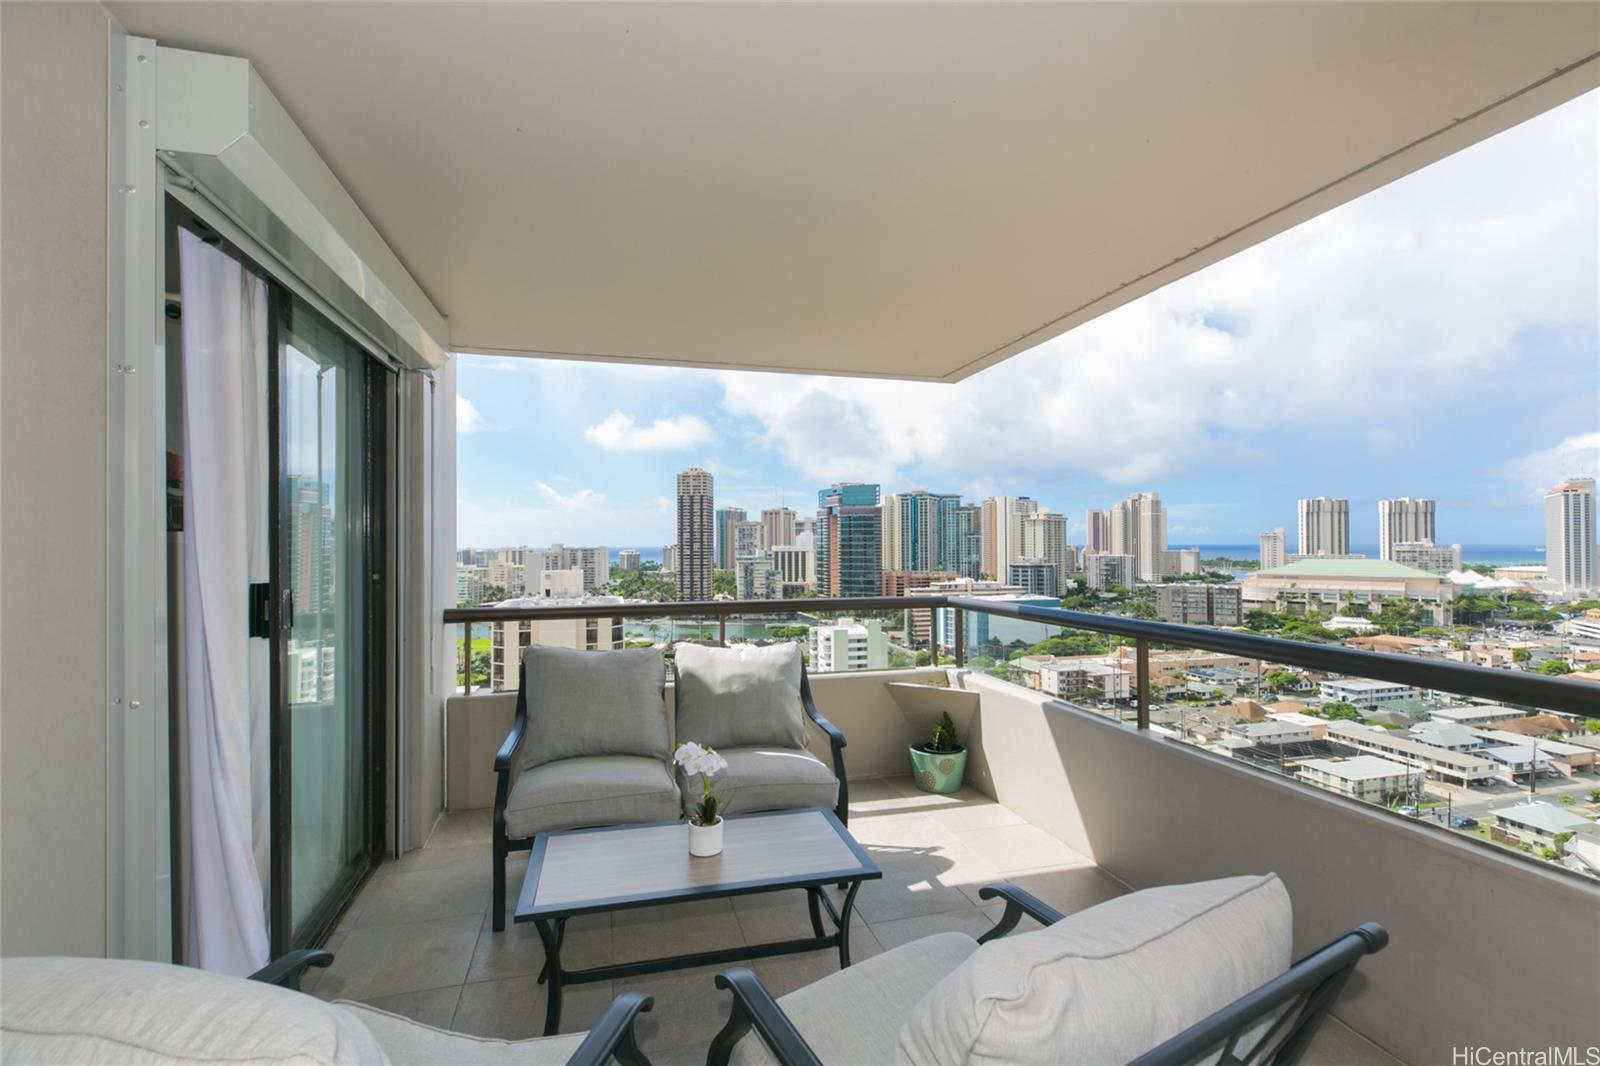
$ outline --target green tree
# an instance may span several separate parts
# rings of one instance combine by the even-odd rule
[[[1348,702],[1339,701],[1323,704],[1319,711],[1321,716],[1330,720],[1357,720],[1360,716],[1356,707]]]
[[[1560,805],[1567,806],[1571,806],[1575,805],[1576,801],[1575,797],[1571,793],[1559,795],[1557,801]]]
[[[1600,804],[1600,788],[1597,788],[1590,791],[1587,798],[1590,803],[1596,804]]]
[[[1159,617],[1156,605],[1149,600],[1141,598],[1133,601],[1129,608],[1130,616],[1137,619],[1154,620]]]
[[[1517,648],[1513,650],[1512,657],[1513,662],[1518,663],[1527,663],[1531,658],[1531,650],[1526,648]]]
[[[1283,622],[1282,618],[1273,612],[1261,609],[1252,609],[1245,614],[1244,623],[1246,628],[1259,632],[1267,632],[1279,630],[1282,626]]]
[[[1270,691],[1277,693],[1294,688],[1299,682],[1298,675],[1289,671],[1280,670],[1269,672],[1264,679]]]
[[[1541,674],[1557,676],[1571,674],[1573,670],[1570,664],[1564,660],[1558,659],[1552,659],[1540,665],[1536,671]]]
[[[736,578],[733,571],[725,570],[714,571],[712,590],[714,596],[723,596],[732,597],[736,595]]]
[[[917,666],[927,666],[932,664],[932,653],[927,650],[921,650],[916,653],[915,661]]]

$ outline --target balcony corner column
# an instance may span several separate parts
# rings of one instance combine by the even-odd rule
[[[1148,730],[1150,723],[1150,708],[1151,704],[1150,681],[1149,648],[1148,641],[1137,638],[1136,643],[1137,726],[1138,730]]]

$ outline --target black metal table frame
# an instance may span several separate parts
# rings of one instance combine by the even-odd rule
[[[616,826],[537,835],[514,920],[533,922],[542,942],[547,960],[538,980],[548,984],[544,1035],[554,1035],[559,1029],[563,987],[567,986],[837,947],[841,968],[850,966],[849,924],[858,890],[864,881],[881,879],[882,872],[829,809],[817,808],[859,860],[857,867],[811,873],[801,877],[785,877],[708,885],[672,893],[653,893],[589,901],[568,908],[532,908],[548,836],[617,830]],[[646,906],[782,891],[805,889],[813,936],[576,970],[563,969],[559,960],[567,920],[586,914],[606,913]],[[838,906],[822,889],[837,884],[845,893]],[[733,817],[756,818],[798,812],[774,811]],[[829,933],[823,922],[824,911],[834,929]]]

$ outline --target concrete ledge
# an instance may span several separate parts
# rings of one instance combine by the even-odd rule
[[[944,676],[943,668],[926,668],[811,675],[810,680],[818,710],[843,732],[848,742],[845,751],[847,772],[853,779],[901,775],[908,772],[907,748],[918,736],[885,692],[885,682],[927,682]],[[493,804],[495,781],[492,769],[494,756],[507,734],[515,714],[515,692],[502,692],[450,697],[445,706],[446,810],[456,811],[487,807]],[[826,761],[829,757],[828,740],[818,729],[808,729],[811,750]],[[672,684],[666,685],[670,711],[674,697]]]
[[[1312,949],[1364,919],[1382,922],[1393,936],[1389,949],[1364,962],[1337,1009],[1342,1020],[1390,1052],[1414,1063],[1450,1062],[1452,1047],[1535,1048],[1595,1045],[1595,989],[1600,986],[1600,886],[1413,821],[1112,721],[997,679],[972,674],[966,682],[982,696],[970,744],[969,781],[1130,884],[1148,886],[1271,871],[1283,878],[1294,902],[1297,953]]]

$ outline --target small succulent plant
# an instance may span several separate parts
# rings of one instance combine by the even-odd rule
[[[948,712],[944,712],[934,727],[928,747],[929,751],[937,753],[948,753],[960,750],[960,746],[955,726]]]

